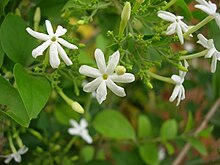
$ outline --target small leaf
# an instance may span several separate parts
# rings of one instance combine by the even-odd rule
[[[178,129],[177,128],[177,123],[175,119],[172,119],[165,121],[162,126],[160,130],[160,134],[163,139],[171,139],[176,137]]]
[[[39,113],[45,105],[49,97],[51,92],[51,88],[50,84],[47,79],[41,76],[33,76],[27,73],[24,69],[20,64],[16,64],[14,67],[14,71],[15,79],[17,86],[18,90],[23,101],[27,111],[30,119],[37,118],[37,117]]]
[[[151,143],[146,143],[146,144],[139,146],[139,153],[144,162],[151,165],[157,165],[159,164],[158,149],[156,145],[157,144]]]
[[[151,126],[150,120],[149,120],[147,116],[143,115],[140,115],[138,121],[138,137],[141,138],[150,136],[152,127]]]
[[[193,127],[194,125],[194,123],[191,111],[189,111],[188,114],[188,118],[186,126],[184,132],[185,133],[189,132]]]
[[[200,143],[202,142],[195,138],[190,138],[186,140],[188,140],[188,141],[192,146],[194,148],[203,155],[207,155],[207,151],[204,145],[205,144]]]
[[[163,142],[163,143],[166,148],[166,150],[167,150],[169,155],[172,155],[174,153],[175,149],[174,148],[171,144],[166,141]]]
[[[89,145],[85,146],[81,149],[80,154],[81,154],[81,158],[82,157],[84,162],[88,162],[92,160],[94,156],[95,152],[95,148],[94,150],[93,146],[87,146]]]
[[[105,110],[101,112],[95,117],[93,124],[95,129],[100,133],[105,136],[109,138],[118,139],[135,139],[135,135],[134,131],[132,127],[128,121],[120,112],[112,110]]]
[[[0,44],[0,68],[2,66],[4,59],[4,53],[3,49],[1,45],[1,42]]]
[[[148,57],[147,55],[147,59],[151,60],[152,61],[161,61],[162,60],[161,56],[158,51],[154,48],[153,47],[149,47],[147,51]]]
[[[198,135],[200,137],[206,137],[210,136],[214,128],[214,126],[212,125],[208,127],[199,132]]]
[[[33,58],[31,54],[32,50],[35,48],[37,40],[30,36],[25,30],[26,26],[21,17],[12,14],[8,14],[5,18],[1,26],[0,33],[0,38],[2,47],[7,56],[15,63],[19,63],[26,66],[32,63],[34,59]]]
[[[2,112],[10,117],[14,120],[19,124],[25,127],[28,127],[30,122],[28,115],[21,98],[19,95],[18,91],[9,84],[9,82],[2,77],[0,75],[0,85],[1,89],[0,96],[0,104],[5,105],[8,107],[8,110],[3,111],[2,109],[1,112]]]

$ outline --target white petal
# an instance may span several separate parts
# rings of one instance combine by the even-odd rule
[[[72,135],[79,135],[80,131],[79,129],[73,128],[69,128],[68,131],[69,134]]]
[[[49,55],[50,57],[50,64],[52,67],[53,68],[58,68],[58,67],[60,64],[60,60],[58,54],[57,47],[57,43],[54,43],[50,45]]]
[[[65,51],[60,45],[61,44],[57,43],[57,48],[58,52],[60,55],[60,56],[62,59],[66,64],[66,65],[70,66],[68,65],[72,65],[72,62],[67,55]]]
[[[81,134],[81,137],[89,144],[91,144],[93,141],[90,135],[89,135],[87,130],[83,130]]]
[[[78,49],[78,47],[77,46],[72,44],[61,38],[58,38],[57,41],[64,46],[70,49]]]
[[[32,55],[35,59],[37,56],[43,55],[43,53],[48,47],[51,43],[51,41],[49,40],[45,42],[44,42],[39,46],[32,51]]]
[[[24,146],[21,148],[20,148],[18,152],[19,154],[23,154],[27,152],[28,151],[28,147]]]
[[[89,83],[86,84],[83,88],[84,91],[87,92],[92,92],[96,90],[99,86],[103,80],[102,77],[99,77]]]
[[[50,39],[50,36],[46,34],[41,33],[31,30],[33,29],[27,28],[26,27],[26,31],[32,36],[40,40],[46,41]]]
[[[215,14],[215,19],[216,23],[220,29],[220,14],[218,13]]]
[[[110,75],[113,74],[113,73],[115,69],[118,64],[120,56],[120,55],[119,51],[116,51],[116,52],[112,54],[109,58],[107,67],[106,72],[106,73]]]
[[[216,55],[213,55],[212,61],[211,64],[211,72],[214,73],[216,71],[217,61]]]
[[[179,38],[181,44],[185,43],[184,42],[182,31],[182,30],[179,24],[177,24],[177,34]]]
[[[170,102],[173,102],[179,94],[181,86],[182,85],[175,85],[175,86],[171,95],[169,99]]]
[[[198,34],[197,36],[199,40],[196,42],[202,45],[203,47],[208,48],[209,48],[208,41],[202,34]]]
[[[59,37],[60,36],[64,35],[67,31],[68,30],[59,25],[56,30],[55,35]]]
[[[168,21],[173,22],[176,20],[176,16],[173,14],[169,12],[165,11],[158,11],[158,17],[159,17],[164,20]]]
[[[106,100],[107,93],[106,82],[104,81],[103,80],[97,89],[96,94],[96,98],[100,105],[104,100]]]
[[[8,164],[13,158],[11,155],[8,155],[6,159],[5,158],[4,163]]]
[[[180,88],[177,100],[177,102],[176,106],[178,106],[181,100],[185,99],[185,90],[183,86],[181,84]]]
[[[179,21],[179,24],[181,28],[184,33],[188,31],[188,27],[183,21]]]
[[[89,77],[96,78],[102,75],[98,69],[85,65],[83,65],[79,68],[79,72],[84,75]]]
[[[207,54],[206,56],[205,54],[205,58],[210,58],[215,54],[213,53],[217,52],[215,48],[213,48],[209,50]]]
[[[213,15],[215,12],[213,9],[208,6],[201,5],[197,4],[196,6],[195,4],[195,8],[197,8],[201,10],[209,15]]]
[[[14,155],[14,159],[15,161],[20,163],[21,161],[21,155],[19,153],[15,153]]]
[[[167,29],[166,31],[166,35],[171,35],[177,32],[176,31],[177,22],[173,22],[175,23],[170,24]]]
[[[47,31],[50,36],[52,37],[54,34],[52,26],[50,21],[48,20],[45,21]]]
[[[70,119],[69,121],[71,126],[78,129],[79,128],[79,124],[77,123],[78,122],[73,119]]]
[[[82,118],[80,121],[80,125],[81,129],[85,129],[88,125],[87,121],[86,120]]]
[[[106,83],[107,83],[108,88],[115,94],[118,96],[122,97],[126,96],[126,94],[124,90],[125,89],[115,84],[111,79],[107,79]]]
[[[182,82],[182,78],[180,76],[176,75],[172,75],[171,78],[176,84],[181,84]]]
[[[94,54],[97,65],[101,73],[104,74],[106,71],[106,65],[105,58],[103,53],[100,49],[96,49],[95,52],[95,54]]]
[[[110,79],[115,82],[118,83],[129,83],[134,81],[135,79],[134,75],[130,73],[126,73],[122,75],[118,75],[115,73],[112,75],[110,75]]]
[[[203,5],[207,6],[209,4],[204,0],[197,0],[195,1]]]

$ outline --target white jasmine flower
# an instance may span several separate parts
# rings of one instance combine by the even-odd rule
[[[220,61],[220,52],[217,51],[215,47],[213,39],[211,39],[207,40],[202,34],[198,34],[198,36],[197,36],[199,40],[196,42],[202,45],[203,47],[207,48],[208,52],[205,56],[205,58],[212,58],[211,67],[211,71],[213,74],[216,70],[217,61]]]
[[[208,1],[202,0],[195,0],[200,4],[196,4],[195,7],[201,10],[209,15],[210,15],[214,17],[217,24],[220,29],[220,14],[216,12],[217,8],[216,4],[215,4],[210,1],[206,2]]]
[[[52,67],[53,68],[58,68],[58,67],[60,64],[59,54],[62,59],[67,65],[72,65],[72,62],[68,57],[65,51],[61,46],[62,45],[70,49],[78,49],[78,47],[72,44],[61,38],[59,37],[63,35],[68,31],[66,29],[59,25],[54,33],[51,23],[49,20],[46,20],[45,22],[48,35],[31,30],[33,29],[27,28],[26,27],[26,31],[32,36],[40,40],[44,41],[43,43],[32,51],[32,55],[35,59],[38,56],[43,55],[43,53],[49,46],[49,54],[50,64]]]
[[[107,67],[106,65],[105,58],[103,53],[100,49],[96,49],[95,52],[95,58],[98,68],[98,69],[85,65],[82,65],[79,70],[80,73],[89,77],[95,78],[96,79],[91,82],[86,84],[82,89],[86,92],[91,92],[96,91],[96,98],[100,105],[106,98],[107,94],[107,90],[106,86],[115,94],[118,96],[122,97],[126,96],[126,94],[123,88],[115,84],[115,82],[118,83],[129,83],[134,81],[135,79],[134,75],[130,73],[125,73],[121,75],[119,75],[116,73],[114,73],[116,66],[118,65],[120,56],[119,51],[117,51],[110,56],[109,59]]]
[[[79,125],[75,120],[71,119],[70,118],[70,123],[72,127],[73,128],[69,128],[68,131],[68,133],[72,135],[77,135],[81,137],[83,139],[88,143],[91,144],[93,140],[92,139],[88,132],[87,128],[88,124],[86,120],[85,119],[81,119]]]
[[[173,23],[169,25],[166,31],[167,36],[168,35],[171,35],[177,33],[178,36],[181,44],[185,43],[184,42],[183,32],[187,32],[189,28],[182,20],[184,17],[182,16],[176,16],[173,14],[169,12],[165,11],[158,11],[158,17],[159,17],[164,20],[171,22]]]
[[[171,97],[170,95],[169,101],[172,102],[177,98],[177,103],[176,105],[178,106],[181,100],[185,99],[185,90],[182,84],[183,84],[186,73],[187,72],[179,71],[179,75],[172,75],[171,78],[175,83],[176,84],[173,91]],[[184,60],[184,67],[187,68],[188,68],[189,65],[188,64],[186,60]]]
[[[158,154],[159,160],[161,161],[165,159],[166,157],[166,149],[165,151],[164,147],[159,147]]]
[[[21,161],[21,155],[25,154],[28,150],[28,147],[24,146],[23,147],[18,150],[18,151],[5,156],[2,156],[6,158],[4,161],[4,163],[8,164],[12,159],[16,160],[14,161],[20,163]]]

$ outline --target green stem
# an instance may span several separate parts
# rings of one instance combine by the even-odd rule
[[[168,3],[167,3],[165,7],[163,7],[163,10],[165,10],[172,6],[173,4],[177,2],[177,0],[172,0]]]
[[[180,60],[188,60],[200,57],[205,56],[208,52],[208,50],[205,50],[194,54],[183,56],[180,57]]]
[[[18,136],[20,135],[16,135],[16,141],[19,147],[22,148],[24,145],[20,137]]]
[[[17,151],[13,143],[12,138],[10,133],[8,138],[9,142],[9,145],[13,153],[16,153]]]
[[[70,149],[76,140],[76,135],[74,138],[73,136],[67,145],[64,150],[64,153],[68,153]]]
[[[209,16],[206,17],[206,18],[196,25],[188,30],[187,32],[182,35],[185,37],[186,37],[193,33],[205,25],[209,22],[214,19],[214,16],[209,15]]]
[[[175,84],[175,82],[170,78],[158,75],[148,70],[147,69],[147,74],[148,74],[152,77],[158,80],[173,84]]]

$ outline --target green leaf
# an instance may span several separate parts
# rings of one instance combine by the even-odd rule
[[[19,124],[25,127],[28,127],[30,122],[28,115],[21,98],[19,95],[18,91],[9,84],[9,82],[2,77],[0,75],[0,85],[1,89],[0,96],[0,104],[5,105],[6,105],[8,109],[3,111],[2,109],[1,112],[2,112],[10,117],[14,120]]]
[[[19,64],[16,64],[14,68],[14,71],[15,79],[19,93],[24,103],[25,107],[26,108],[30,119],[34,118],[38,118],[37,117],[39,113],[45,105],[49,97],[51,92],[51,88],[50,84],[47,79],[41,76],[33,76],[27,73],[23,67]]]
[[[18,16],[12,14],[8,14],[5,18],[2,24],[0,31],[0,38],[2,47],[7,56],[15,63],[19,63],[26,66],[32,63],[34,59],[33,58],[31,54],[32,50],[36,47],[36,44],[37,40],[30,36],[26,31],[26,26],[23,20]]]
[[[101,112],[95,117],[93,124],[95,129],[100,133],[105,136],[109,138],[118,139],[135,139],[135,133],[132,127],[128,121],[120,112],[112,110],[105,110]]]
[[[212,125],[200,131],[198,134],[199,137],[206,137],[210,136],[214,128],[214,126]]]
[[[89,145],[85,146],[81,149],[80,154],[81,154],[81,158],[82,157],[84,162],[88,162],[92,160],[94,156],[95,152],[95,150],[93,146],[87,146]]]
[[[163,143],[166,148],[166,150],[167,150],[169,155],[172,155],[174,153],[175,149],[174,148],[171,144],[166,141],[163,142]]]
[[[162,124],[162,126],[160,130],[160,134],[163,139],[171,139],[175,137],[176,137],[178,129],[177,128],[177,123],[175,119],[171,119],[166,121]]]
[[[192,146],[194,148],[200,153],[203,155],[207,155],[207,151],[204,145],[205,144],[200,143],[202,142],[197,139],[192,137],[192,138],[187,139],[188,141]]]
[[[89,162],[83,165],[113,165],[107,161],[98,160],[94,160],[94,161]]]
[[[184,0],[177,0],[176,4],[181,8],[183,9],[186,14],[188,18],[192,18],[192,16],[191,12],[188,7],[188,6]]]
[[[1,45],[1,42],[0,44],[0,68],[2,66],[4,59],[4,53],[3,49]]]
[[[148,60],[155,61],[161,61],[162,60],[161,56],[158,51],[154,48],[153,47],[149,47],[147,51],[148,56],[147,57]]]
[[[139,146],[139,153],[144,162],[151,165],[157,165],[159,164],[158,149],[156,145],[157,144],[151,143],[146,143],[146,144]]]
[[[140,115],[138,121],[138,137],[141,138],[150,136],[152,127],[150,121],[147,116],[143,115]]]
[[[189,132],[193,127],[194,125],[194,123],[191,111],[189,111],[188,114],[188,118],[186,126],[184,132],[185,133]]]
[[[3,16],[5,13],[4,9],[8,3],[10,1],[8,0],[0,0],[0,18],[2,14]]]

